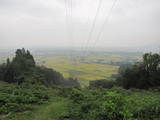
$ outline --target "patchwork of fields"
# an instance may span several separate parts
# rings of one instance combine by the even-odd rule
[[[39,59],[43,60],[44,65],[49,68],[51,68],[62,73],[65,78],[72,77],[77,78],[79,82],[80,82],[82,86],[84,86],[88,85],[90,80],[103,79],[104,79],[108,78],[117,73],[117,71],[119,67],[117,66],[104,64],[90,63],[84,63],[79,60],[73,60],[68,57],[60,56],[54,56],[56,57],[40,58]]]

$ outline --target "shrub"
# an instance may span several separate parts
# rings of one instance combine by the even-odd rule
[[[89,87],[96,87],[101,88],[99,87],[104,88],[110,88],[108,89],[112,88],[115,84],[116,86],[116,82],[113,80],[107,80],[103,79],[105,80],[99,80],[91,81],[89,85]]]
[[[44,102],[49,100],[49,98],[48,94],[49,90],[43,86],[38,86],[34,85],[30,86],[20,86],[12,84],[3,83],[3,85],[1,82],[0,87],[0,114],[5,113],[20,111],[23,111],[27,109],[31,109],[30,105],[33,104],[39,104],[44,103]]]
[[[79,92],[80,91],[76,92],[71,95],[73,97],[71,97],[73,101],[73,105],[70,106],[70,119],[73,120],[126,120],[130,119],[132,115],[131,114],[127,108],[126,103],[127,103],[124,97],[121,95],[117,93],[113,92],[105,92],[102,94],[96,96],[91,93],[94,91],[90,92],[83,91]]]

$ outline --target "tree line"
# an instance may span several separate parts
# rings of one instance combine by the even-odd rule
[[[134,88],[143,89],[147,89],[155,87],[159,87],[160,85],[160,54],[156,53],[148,53],[144,54],[141,61],[137,62],[133,65],[127,64],[120,66],[119,70],[118,75],[116,78],[116,80],[101,80],[91,81],[90,83],[90,87],[97,87],[110,88],[116,85],[117,86],[122,86],[122,87],[127,89]]]
[[[23,48],[21,49],[17,49],[15,53],[15,57],[11,60],[9,58],[5,61],[7,62],[0,65],[0,81],[4,81],[10,83],[15,83],[20,84],[24,83],[33,84],[42,84],[48,87],[51,87],[57,85],[70,85],[79,86],[79,84],[76,79],[70,78],[66,79],[58,72],[54,70],[47,68],[43,66],[37,66],[35,61],[34,58],[29,51]]]

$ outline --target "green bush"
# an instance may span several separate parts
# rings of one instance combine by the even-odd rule
[[[156,118],[160,118],[160,96],[159,92],[147,91],[143,91],[135,92],[133,91],[131,95],[127,96],[126,97],[128,101],[128,106],[132,113],[133,113],[133,117],[136,118],[140,119],[141,120],[154,120]]]
[[[130,119],[132,115],[129,111],[127,107],[127,103],[125,99],[121,94],[114,92],[106,92],[106,91],[102,94],[98,91],[100,94],[95,95],[93,91],[97,91],[95,90],[90,91],[84,90],[85,91],[74,90],[71,95],[71,98],[73,101],[72,105],[69,106],[70,113],[69,115],[71,120],[128,120]]]
[[[112,80],[108,80],[102,79],[104,80],[98,80],[90,81],[89,86],[90,87],[104,88],[108,88],[109,89],[116,85],[116,81]]]
[[[101,88],[99,89],[95,88],[89,89],[77,89],[75,88],[70,91],[69,97],[72,101],[72,102],[69,106],[69,118],[72,120],[156,120],[160,118],[160,95],[156,88],[149,91],[149,90],[132,89],[128,90],[118,87],[114,87],[111,89],[105,89]]]
[[[26,86],[20,85],[22,86],[14,85],[15,84],[0,83],[0,114],[5,114],[11,112],[23,111],[29,109],[31,109],[30,105],[33,104],[40,104],[45,102],[49,100],[49,98],[48,94],[49,90],[43,86],[35,86],[37,85]]]
[[[160,118],[160,99],[159,88],[155,88],[150,90],[132,89],[127,90],[119,87],[114,87],[111,89],[109,89],[109,91],[113,91],[121,94],[125,98],[127,102],[127,106],[128,108],[132,114],[134,119],[143,120],[155,120],[155,118]]]

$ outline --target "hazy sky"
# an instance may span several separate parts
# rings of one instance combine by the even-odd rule
[[[117,0],[116,4],[111,12],[109,12],[114,0],[103,0],[95,23],[93,22],[95,17],[98,4],[100,0],[0,0],[0,48],[9,47],[27,47],[66,46],[79,46],[83,47],[88,45],[103,46],[111,47],[112,46],[143,46],[152,44],[156,45],[160,44],[160,0]],[[104,29],[99,40],[96,39],[99,31],[109,13],[110,13],[110,16],[104,27]],[[90,40],[89,38],[89,34],[91,31],[94,27]],[[95,25],[95,27],[92,26]]]

